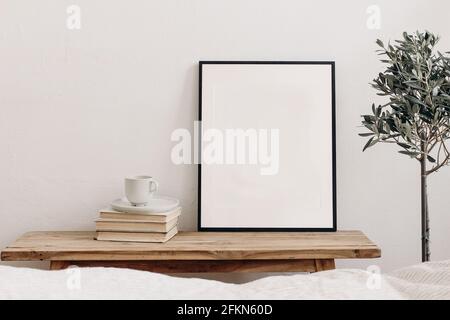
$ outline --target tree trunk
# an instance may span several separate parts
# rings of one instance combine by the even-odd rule
[[[430,261],[430,245],[429,247],[430,239],[429,217],[428,204],[427,183],[426,164],[427,160],[426,156],[422,156],[421,163],[421,221],[422,239],[421,237],[422,243],[422,262]]]

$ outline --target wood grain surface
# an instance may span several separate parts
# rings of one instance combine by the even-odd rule
[[[30,232],[25,234],[1,252],[1,259],[5,261],[27,261],[38,260],[61,261],[117,261],[180,260],[296,260],[367,258],[376,258],[381,256],[381,250],[360,231],[316,232],[312,233],[298,232],[179,232],[176,236],[166,243],[139,243],[98,241],[94,240],[95,232],[83,231],[52,231],[50,232]],[[319,268],[330,268],[326,264],[332,262],[325,262],[325,265],[318,265]]]

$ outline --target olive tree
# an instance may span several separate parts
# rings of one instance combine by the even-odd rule
[[[402,39],[385,45],[381,40],[376,40],[381,49],[377,51],[386,67],[373,81],[372,86],[378,91],[378,95],[388,98],[385,104],[381,105],[372,104],[372,114],[362,115],[362,125],[370,131],[359,135],[369,138],[363,150],[380,143],[386,143],[395,144],[399,149],[399,153],[418,161],[420,165],[421,195],[422,261],[430,261],[430,250],[429,246],[430,236],[427,184],[427,177],[449,163],[450,155],[450,148],[445,144],[450,135],[450,59],[447,53],[438,52],[435,47],[440,38],[429,32],[418,32],[411,34],[405,32]]]

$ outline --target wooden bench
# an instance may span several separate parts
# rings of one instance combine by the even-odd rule
[[[25,234],[1,252],[1,260],[6,261],[50,261],[51,270],[63,269],[73,265],[84,267],[120,267],[166,273],[203,272],[312,272],[335,269],[335,259],[347,259],[376,258],[381,256],[380,249],[360,231],[345,231],[316,233],[290,232],[181,232],[167,243],[139,243],[98,241],[94,240],[94,232],[80,232],[54,231],[50,232],[30,232]]]

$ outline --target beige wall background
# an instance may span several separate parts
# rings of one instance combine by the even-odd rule
[[[420,262],[419,168],[417,163],[396,153],[390,146],[379,146],[364,153],[360,152],[365,141],[357,136],[361,113],[368,111],[376,93],[367,84],[381,69],[374,42],[378,36],[385,41],[400,37],[402,32],[427,29],[442,36],[441,47],[443,51],[450,51],[450,32],[448,28],[449,2],[445,0],[353,1],[245,0],[166,0],[162,1],[48,0],[35,1],[0,0],[0,248],[28,230],[91,230],[97,211],[122,194],[122,178],[131,173],[153,174],[161,183],[161,193],[180,198],[184,210],[180,229],[191,230],[196,228],[197,167],[193,165],[173,165],[170,159],[171,147],[170,135],[175,128],[192,128],[197,115],[197,60],[336,60],[337,116],[338,223],[339,229],[361,229],[383,249],[383,258],[376,260],[339,262],[339,267],[365,267],[376,263],[385,271]],[[450,168],[445,168],[430,179],[430,201],[432,236],[432,257],[436,260],[449,258],[450,199],[448,195]],[[81,6],[81,30],[66,29],[67,7],[72,4]],[[381,29],[368,29],[368,5],[378,5],[381,10]]]

